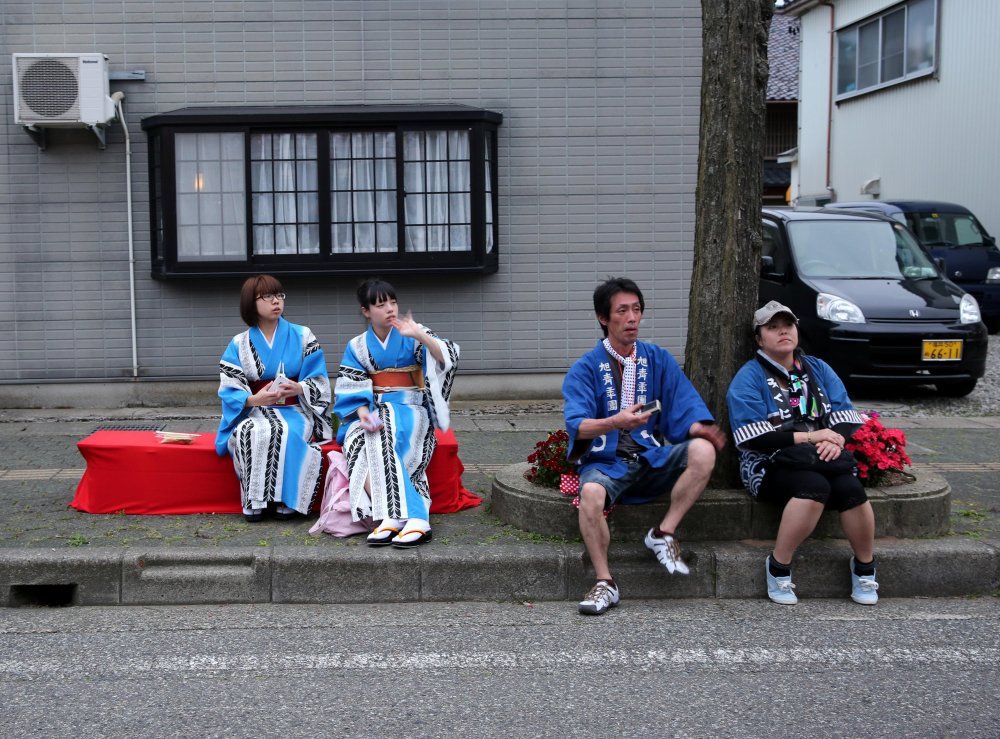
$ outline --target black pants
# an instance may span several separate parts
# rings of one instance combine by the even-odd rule
[[[867,495],[859,479],[852,474],[848,473],[828,477],[815,471],[795,470],[773,466],[765,472],[757,498],[783,506],[793,498],[807,499],[822,503],[827,508],[843,512],[861,505],[867,501]]]

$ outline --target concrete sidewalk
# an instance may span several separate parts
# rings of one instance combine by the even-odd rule
[[[503,523],[488,510],[493,477],[500,468],[523,461],[547,432],[562,426],[560,401],[480,402],[455,403],[453,423],[465,467],[464,486],[486,499],[481,507],[433,518],[434,542],[415,550],[371,549],[358,537],[345,540],[307,534],[313,520],[248,524],[236,515],[140,516],[83,514],[67,507],[84,468],[75,443],[103,425],[158,426],[166,430],[214,432],[217,421],[216,407],[40,410],[0,410],[0,496],[6,512],[0,528],[0,605],[69,604],[163,604],[167,603],[437,601],[464,600],[576,600],[592,583],[580,541],[527,533]],[[993,481],[1000,466],[994,461],[1000,418],[884,418],[887,424],[906,429],[911,456],[947,479],[952,486],[954,535],[931,539],[880,539],[877,543],[883,597],[985,594],[1000,588],[1000,496]],[[712,597],[764,597],[763,561],[769,542],[681,542],[693,571],[688,578],[669,577],[639,541],[615,541],[611,564],[626,598]],[[802,546],[795,576],[800,597],[846,597],[849,587],[847,543],[841,539],[822,539]]]

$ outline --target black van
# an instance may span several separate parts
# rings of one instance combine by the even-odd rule
[[[880,214],[813,209],[764,208],[762,257],[759,304],[775,299],[791,308],[799,318],[800,340],[804,350],[825,359],[845,382],[887,381],[934,385],[942,395],[963,396],[971,392],[985,371],[988,337],[976,300],[942,275],[937,265],[903,224]]]
[[[995,237],[991,236],[971,211],[961,205],[938,201],[914,200],[888,200],[884,201],[861,201],[830,204],[828,208],[871,211],[887,215],[906,224],[917,238],[934,257],[943,260],[945,275],[978,301],[985,325],[992,334],[1000,330],[1000,251],[997,247]]]

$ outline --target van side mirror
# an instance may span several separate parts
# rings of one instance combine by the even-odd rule
[[[760,261],[760,272],[762,276],[780,276],[775,269],[774,260],[773,256],[768,255],[766,256],[761,256]]]
[[[935,257],[933,260],[936,265],[941,273],[944,274],[946,273],[945,261],[943,257]]]

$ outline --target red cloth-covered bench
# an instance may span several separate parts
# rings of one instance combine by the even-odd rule
[[[215,433],[200,433],[191,444],[161,443],[153,431],[98,431],[78,442],[78,447],[86,462],[86,470],[70,506],[80,511],[92,513],[159,514],[241,513],[239,482],[230,456],[220,457],[215,453]],[[437,447],[427,469],[432,502],[431,513],[452,512],[480,504],[481,500],[462,486],[461,477],[464,468],[458,456],[457,439],[451,430],[444,432],[437,430]],[[324,463],[327,452],[341,449],[334,441],[323,445]]]

